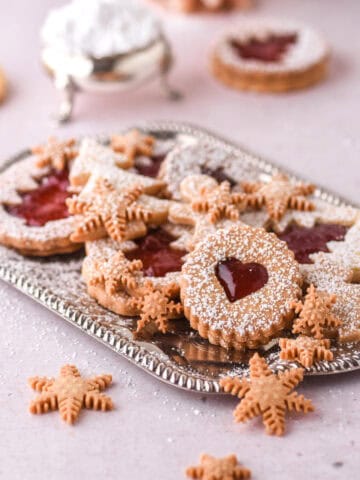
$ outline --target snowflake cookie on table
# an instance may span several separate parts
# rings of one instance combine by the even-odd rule
[[[151,229],[145,237],[132,241],[117,242],[109,238],[86,243],[86,256],[83,263],[82,275],[86,283],[89,295],[94,298],[102,305],[118,314],[132,316],[136,314],[136,310],[129,305],[130,296],[135,294],[144,287],[145,283],[150,280],[154,286],[161,288],[171,287],[176,296],[179,292],[179,279],[181,275],[181,267],[187,252],[179,248],[178,242],[182,234],[180,226],[174,230],[172,225],[165,224],[158,228]]]
[[[108,387],[112,381],[111,375],[101,375],[88,379],[82,378],[77,368],[72,365],[66,365],[61,368],[59,377],[55,379],[51,379],[44,377],[33,377],[29,379],[29,386],[41,394],[30,404],[30,412],[34,414],[41,414],[56,410],[60,411],[61,418],[67,423],[72,424],[77,420],[82,408],[105,411],[112,410],[113,406],[111,398],[101,393],[100,392]]]
[[[343,242],[329,242],[327,245],[330,252],[321,252],[310,255],[313,264],[300,265],[305,284],[313,284],[319,292],[324,292],[336,296],[336,301],[333,306],[332,311],[335,316],[341,319],[342,324],[339,328],[339,340],[343,342],[360,341],[360,287],[359,283],[360,275],[360,220],[347,231]]]
[[[112,180],[101,175],[93,174],[80,194],[67,200],[70,212],[77,215],[76,228],[71,238],[76,242],[80,242],[98,239],[108,235],[115,240],[119,241],[136,238],[145,234],[149,223],[156,225],[163,223],[167,220],[170,202],[152,197],[143,194],[143,186],[133,185],[118,190],[117,179]]]
[[[200,457],[200,465],[186,468],[186,476],[193,479],[206,480],[246,480],[251,478],[251,471],[239,463],[236,455],[232,454],[222,458],[217,458],[203,453]]]
[[[285,431],[285,414],[286,410],[308,413],[314,410],[312,403],[302,395],[292,391],[303,379],[303,368],[297,368],[276,374],[271,371],[264,358],[255,353],[250,360],[250,379],[244,378],[228,377],[220,380],[220,384],[226,393],[229,393],[242,399],[234,412],[235,421],[240,422],[245,422],[257,416],[262,416],[267,433],[271,435],[283,435]]]
[[[0,243],[14,248],[24,255],[37,256],[45,256],[73,252],[81,246],[73,242],[70,237],[74,229],[74,220],[70,215],[65,201],[69,195],[68,188],[68,172],[71,167],[76,151],[73,147],[73,140],[61,142],[53,139],[46,144],[33,149],[37,152],[36,156],[30,155],[12,165],[0,174]]]

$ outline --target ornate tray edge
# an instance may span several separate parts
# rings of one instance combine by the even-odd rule
[[[50,290],[33,284],[31,279],[23,275],[18,276],[8,267],[0,266],[0,279],[13,286],[73,325],[82,330],[95,339],[136,365],[167,384],[189,391],[205,394],[216,394],[223,393],[218,381],[201,378],[200,374],[189,375],[178,368],[164,356],[164,360],[160,360],[157,355],[150,352],[145,348],[136,344],[124,336],[117,335],[100,325],[89,316],[74,308]],[[305,179],[283,167],[279,167],[273,163],[260,158],[226,139],[205,129],[186,123],[167,121],[151,122],[133,126],[135,128],[155,131],[159,133],[167,131],[190,135],[206,141],[216,142],[220,146],[231,152],[246,156],[248,161],[265,172],[270,174],[279,171],[285,172],[295,179]],[[310,369],[305,370],[307,375],[319,375],[349,372],[360,368],[360,353],[350,357],[339,359],[333,362],[320,362]],[[335,205],[344,204],[356,206],[351,202],[327,189],[317,186],[317,196]],[[26,149],[2,163],[0,171],[20,159],[29,154],[29,150]],[[271,364],[273,371],[282,371],[298,365],[294,363],[276,361]],[[106,135],[100,135],[99,138],[106,138]]]

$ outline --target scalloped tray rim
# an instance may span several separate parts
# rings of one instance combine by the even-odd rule
[[[192,374],[185,372],[165,355],[152,352],[126,337],[114,333],[99,324],[48,289],[40,287],[32,283],[32,279],[24,275],[18,275],[9,267],[2,265],[0,269],[0,279],[11,285],[61,317],[131,362],[163,382],[182,389],[203,394],[216,394],[223,393],[217,380],[209,378],[196,372]],[[306,180],[284,168],[250,153],[246,150],[232,142],[203,128],[186,123],[167,121],[145,123],[131,127],[160,134],[167,132],[189,135],[205,141],[209,141],[230,152],[247,157],[247,161],[266,173],[272,174],[280,171],[286,173],[296,180]],[[360,369],[360,348],[350,356],[338,359],[332,362],[320,362],[310,369],[305,370],[306,375],[324,375],[349,372]],[[343,197],[324,188],[317,186],[316,195],[334,205],[344,204],[357,207],[354,203],[347,200]],[[0,172],[12,164],[28,155],[31,150],[26,149],[2,162]],[[270,364],[273,371],[282,371],[298,365],[293,362],[286,362],[276,361]],[[106,139],[107,135],[97,135],[98,139]],[[242,372],[247,375],[247,368]]]

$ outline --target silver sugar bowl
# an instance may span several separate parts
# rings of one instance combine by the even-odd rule
[[[181,98],[181,94],[169,86],[168,75],[173,63],[173,57],[170,45],[164,34],[160,33],[156,39],[143,48],[130,51],[126,53],[108,57],[94,58],[84,55],[65,53],[49,45],[44,45],[41,52],[41,62],[54,81],[55,87],[63,93],[57,120],[61,123],[69,121],[72,115],[76,94],[80,92],[116,92],[127,91],[157,78],[160,82],[162,89],[168,98],[172,100],[177,100]]]

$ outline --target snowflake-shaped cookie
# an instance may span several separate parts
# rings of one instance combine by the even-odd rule
[[[330,330],[338,329],[342,324],[342,320],[336,317],[332,311],[333,306],[336,302],[336,295],[331,295],[324,292],[318,292],[314,285],[311,284],[303,301],[296,302],[292,302],[291,308],[294,308],[296,314],[300,316],[294,320],[292,332],[296,334],[303,333],[305,334],[310,333],[315,339],[323,339],[325,335],[326,330],[332,329]]]
[[[251,471],[240,464],[239,463],[236,455],[232,454],[222,458],[217,458],[203,453],[200,458],[200,465],[190,467],[186,470],[186,474],[189,478],[205,480],[245,480],[251,478]]]
[[[75,366],[70,365],[66,365],[61,368],[59,377],[55,379],[49,379],[45,377],[34,377],[29,379],[29,385],[40,394],[30,405],[30,412],[34,414],[48,413],[50,411],[58,409],[63,420],[72,425],[78,418],[81,408],[85,408],[105,411],[112,410],[113,406],[111,398],[100,393],[103,390],[109,386],[112,380],[111,375],[102,375],[94,377],[90,379],[83,379]]]
[[[131,261],[127,259],[122,251],[119,251],[108,258],[106,256],[98,257],[93,265],[93,274],[88,283],[93,286],[102,285],[104,286],[106,292],[110,295],[123,289],[135,289],[137,285],[137,281],[134,274],[142,270],[142,264],[141,260],[135,260]]]
[[[211,188],[204,186],[199,189],[199,193],[200,199],[192,202],[191,206],[194,211],[200,213],[207,213],[209,221],[214,224],[224,218],[234,221],[239,220],[239,212],[240,208],[244,209],[246,205],[244,201],[244,195],[240,193],[232,193],[230,182],[224,181],[215,187]]]
[[[77,156],[78,152],[74,147],[76,143],[74,138],[64,141],[59,141],[54,137],[50,137],[47,143],[45,144],[34,147],[31,150],[33,154],[37,155],[36,166],[40,168],[50,166],[59,171],[64,170],[68,166],[69,162]]]
[[[344,241],[340,242],[330,242],[327,244],[329,252],[321,252],[311,255],[312,264],[301,265],[301,269],[305,284],[314,284],[317,291],[336,295],[336,302],[332,307],[332,313],[342,320],[342,324],[339,328],[339,341],[344,342],[360,341],[360,287],[359,283],[360,277],[360,222],[359,220],[347,231]]]
[[[250,360],[250,379],[229,377],[222,379],[220,384],[226,392],[243,399],[234,411],[234,417],[237,422],[244,422],[257,416],[262,415],[267,434],[283,435],[285,428],[285,414],[286,410],[307,413],[314,410],[312,403],[302,395],[292,391],[303,379],[303,369],[299,368],[293,369],[275,374],[271,371],[264,358],[261,358],[256,352]]]
[[[104,236],[104,229],[111,238],[118,241],[124,240],[126,236],[129,223],[135,221],[149,222],[151,218],[151,212],[142,205],[138,205],[138,200],[144,190],[140,187],[133,187],[120,194],[109,181],[105,179],[98,179],[94,188],[89,194],[68,199],[67,204],[71,214],[79,215],[78,225],[71,237],[73,241],[86,241]]]
[[[213,178],[201,174],[187,176],[180,184],[180,190],[183,203],[173,203],[170,208],[169,213],[169,220],[175,224],[186,225],[194,227],[193,235],[187,238],[186,249],[193,250],[199,241],[203,240],[209,234],[214,233],[217,229],[231,227],[235,222],[241,223],[238,217],[243,208],[243,204],[241,198],[242,194],[230,193],[225,181],[222,188]],[[230,195],[234,195],[230,200],[234,199],[235,203],[239,202],[237,207],[232,203],[223,203],[221,198],[223,194],[227,197]],[[218,203],[210,201],[210,196],[218,197]],[[203,197],[209,194],[208,200]],[[220,218],[223,216],[233,218]],[[214,223],[210,220],[216,220]]]
[[[266,183],[262,182],[254,182],[256,183],[244,182],[242,185],[244,190],[247,195],[247,199],[248,205],[258,208],[265,206],[270,218],[275,221],[279,221],[288,209],[292,209],[304,211],[313,210],[315,206],[306,197],[314,192],[315,188],[313,185],[300,184],[293,184],[286,175],[279,174],[272,177],[270,181]]]
[[[130,299],[129,303],[131,307],[135,308],[140,316],[135,334],[135,337],[139,338],[150,337],[156,332],[167,333],[169,326],[169,319],[178,318],[182,316],[183,312],[182,304],[171,299],[178,290],[177,285],[168,285],[163,287],[154,285],[151,281],[146,281],[143,286],[139,291],[137,295]]]
[[[301,335],[294,339],[286,338],[280,338],[279,344],[281,349],[280,356],[281,359],[291,361],[296,360],[306,368],[310,368],[316,361],[333,361],[333,354],[330,349],[330,339],[318,339],[302,335]]]
[[[113,135],[111,138],[111,146],[114,151],[122,153],[126,158],[133,166],[136,156],[141,155],[150,156],[153,154],[153,150],[155,142],[155,138],[148,135],[144,135],[137,130],[133,130],[123,135]]]

